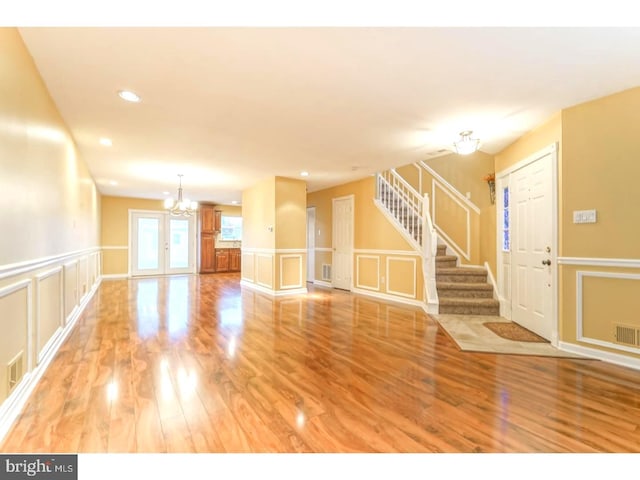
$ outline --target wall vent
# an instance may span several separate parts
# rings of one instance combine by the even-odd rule
[[[322,280],[326,281],[330,281],[331,279],[331,264],[322,264]]]
[[[615,343],[635,347],[640,346],[640,331],[637,327],[633,326],[618,324],[614,324],[614,333]]]
[[[6,367],[7,369],[7,395],[9,395],[17,385],[22,378],[24,373],[23,362],[23,352],[20,352],[17,356],[12,359]]]

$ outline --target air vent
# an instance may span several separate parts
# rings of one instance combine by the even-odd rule
[[[331,279],[331,265],[329,264],[322,264],[322,280],[330,281]]]
[[[639,343],[640,337],[639,333],[640,331],[637,327],[628,325],[614,324],[614,334],[615,342],[619,344],[636,347],[640,345]]]
[[[13,390],[22,378],[24,373],[23,364],[23,352],[20,352],[17,356],[12,359],[7,366],[7,395],[9,395]]]

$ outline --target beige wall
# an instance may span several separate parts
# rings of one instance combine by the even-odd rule
[[[55,352],[63,336],[62,330],[71,328],[74,319],[97,286],[99,277],[100,195],[85,163],[79,155],[73,140],[17,30],[13,28],[0,28],[0,193],[0,233],[0,332],[0,403],[9,395],[6,366],[15,358],[23,364],[19,381],[34,383],[38,376],[37,372]],[[21,405],[14,395],[14,405]],[[4,418],[0,418],[0,425],[6,425]],[[31,370],[32,375],[24,377]]]
[[[243,192],[242,210],[243,224],[242,280],[247,284],[251,284],[275,294],[284,294],[288,291],[294,291],[306,288],[306,182],[296,179],[281,177],[272,177],[261,182]]]
[[[0,221],[0,266],[84,249],[97,246],[99,241],[99,222],[100,196],[85,163],[79,156],[69,132],[46,88],[16,28],[0,28],[0,170],[2,174],[0,178],[0,208],[3,212]]]
[[[640,190],[637,183],[640,178],[640,137],[637,132],[640,121],[640,88],[635,88],[566,109],[562,113],[562,163],[561,250],[563,256],[591,259],[626,259],[640,261],[640,218],[635,212],[636,205],[640,205]],[[585,336],[610,343],[615,342],[613,324],[618,323],[640,327],[636,307],[640,290],[640,268],[622,268],[563,265],[560,270],[561,280],[560,315],[563,341],[575,343],[578,318],[576,307],[578,291],[577,272],[587,272],[583,280],[582,299],[583,312],[582,327]],[[598,221],[594,224],[573,224],[573,210],[596,209]],[[588,344],[588,347],[614,351],[607,347]],[[625,352],[626,355],[640,357],[639,353]],[[589,276],[594,273],[606,275],[599,277]]]
[[[163,201],[125,197],[103,196],[101,214],[102,227],[101,244],[103,249],[102,258],[102,274],[107,275],[126,275],[128,271],[129,214],[129,209],[159,211],[164,211]]]
[[[423,297],[423,284],[420,257],[413,254],[413,249],[374,204],[375,192],[375,177],[367,177],[361,180],[307,194],[307,205],[316,207],[315,244],[317,249],[332,248],[332,199],[352,195],[354,199],[354,255],[352,279],[355,290],[374,295],[387,295],[401,301],[420,301]],[[315,281],[322,281],[322,264],[332,264],[331,251],[315,251]]]

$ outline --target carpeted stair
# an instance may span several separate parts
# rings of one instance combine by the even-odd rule
[[[457,267],[457,256],[446,255],[446,245],[438,245],[436,260],[436,285],[439,301],[439,313],[446,314],[493,315],[499,315],[499,302],[493,298],[493,286],[487,282],[487,272],[485,268]]]

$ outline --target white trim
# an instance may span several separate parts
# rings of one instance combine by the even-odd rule
[[[479,214],[481,213],[480,208],[476,205],[464,195],[429,166],[422,160],[418,162],[433,178],[432,180],[436,180],[448,189],[452,191],[457,197],[476,213]]]
[[[292,255],[279,255],[280,276],[279,274],[280,281],[280,285],[279,289],[283,289],[302,288],[303,284],[302,271],[303,273],[302,264],[302,255],[298,254]],[[299,276],[299,280],[297,284],[287,285],[283,285],[283,258],[298,258]]]
[[[387,293],[404,297],[411,298],[416,299],[417,281],[416,275],[417,264],[415,257],[411,258],[393,257],[386,257],[386,271],[387,275],[386,288]],[[390,261],[405,262],[413,262],[413,295],[409,294],[392,290],[389,289],[390,279],[390,272],[389,263]]]
[[[540,150],[520,161],[502,170],[496,174],[496,179],[499,177],[503,177],[512,173],[546,156],[557,152],[557,143],[555,142],[550,145]]]
[[[399,297],[386,293],[375,292],[373,291],[354,288],[351,292],[358,294],[375,298],[382,300],[394,302],[403,304],[407,305],[416,306],[424,309],[425,307],[424,302],[415,299]]]
[[[408,256],[417,256],[417,257],[421,256],[420,253],[413,250],[389,250],[367,249],[354,249],[354,253],[359,254],[387,255]]]
[[[636,280],[640,280],[640,274],[608,272],[576,271],[576,341],[583,342],[640,355],[640,348],[630,347],[616,343],[584,336],[583,329],[583,278],[588,277],[611,278],[615,279]]]
[[[54,263],[63,261],[71,257],[84,255],[100,251],[100,247],[91,247],[84,249],[47,257],[42,257],[37,259],[0,266],[0,279],[18,275],[30,271],[45,267]]]
[[[262,286],[268,288],[271,292],[274,288],[275,262],[275,256],[272,254],[268,254],[256,253],[255,256],[254,266],[255,278],[253,284]],[[257,280],[260,278],[260,272],[258,258],[267,258],[271,259],[271,283],[269,284],[263,283]]]
[[[356,288],[360,288],[369,290],[378,291],[380,290],[380,257],[372,255],[360,255],[356,254]],[[377,261],[376,287],[373,287],[365,285],[361,285],[359,280],[360,274],[359,264],[360,258],[373,259]]]
[[[496,299],[498,290],[496,281],[489,264],[486,260],[484,263],[484,268],[486,269],[487,273],[488,283],[492,285],[493,291],[493,298]]]
[[[62,329],[64,325],[64,298],[65,294],[64,287],[64,271],[63,266],[58,266],[54,268],[35,276],[35,302],[36,306],[35,319],[35,338],[36,358],[38,365],[47,354],[49,350],[55,342],[58,336],[62,333]],[[43,348],[39,349],[40,339],[41,311],[41,282],[57,273],[58,276],[58,296],[60,303],[58,314],[58,328],[42,347]]]
[[[277,291],[257,284],[243,280],[241,280],[240,285],[244,287],[247,287],[256,291],[270,295],[275,297],[292,295],[305,294],[309,292],[306,287],[295,289],[285,290],[281,290]]]
[[[100,248],[103,250],[127,250],[130,248],[127,246],[101,246]]]
[[[333,252],[333,248],[329,247],[316,247],[313,249],[317,252]]]
[[[241,247],[241,253],[249,253],[272,254],[298,254],[307,253],[307,248],[289,249],[279,249],[259,248],[245,247]]]
[[[123,273],[124,274],[102,274],[100,278],[104,280],[126,279],[130,278],[128,275]]]
[[[349,291],[353,290],[354,284],[353,271],[354,267],[353,263],[355,238],[355,194],[346,195],[332,198],[332,206],[331,210],[332,218],[332,246],[335,253],[335,234],[336,230],[335,225],[335,205],[337,201],[349,200],[351,209],[350,222],[350,236],[351,244],[349,247]],[[334,253],[331,260],[332,284],[335,277],[335,270],[336,272],[335,263],[336,257]]]
[[[322,280],[318,280],[314,279],[313,284],[316,285],[329,288],[333,288],[331,282],[324,281]]]
[[[591,266],[604,267],[638,268],[640,268],[640,259],[623,259],[595,257],[557,257],[557,263],[561,265]]]
[[[415,250],[420,250],[421,248],[417,241],[412,237],[402,225],[385,206],[379,199],[373,199],[374,204],[388,221],[393,225],[398,233],[404,238],[408,245],[413,246]]]
[[[432,221],[433,225],[439,234],[456,250],[467,260],[470,261],[471,253],[471,227],[470,210],[449,192],[440,186],[436,180],[432,179],[431,201],[432,213]],[[436,217],[436,187],[438,187],[443,193],[447,195],[463,209],[466,213],[466,250],[461,247],[446,234],[442,228],[438,225]]]
[[[592,348],[561,341],[558,346],[560,350],[584,356],[595,360],[599,360],[625,367],[640,370],[640,359],[624,355]]]
[[[47,352],[42,358],[41,363],[24,375],[23,379],[9,397],[0,406],[0,441],[4,438],[11,428],[23,409],[42,376],[46,371],[50,363],[64,341],[72,331],[78,319],[99,287],[100,281],[98,280],[80,305],[74,312],[60,334],[47,350]]]

